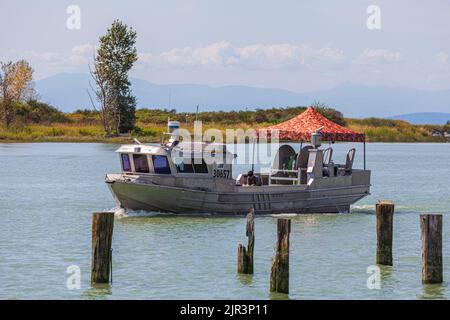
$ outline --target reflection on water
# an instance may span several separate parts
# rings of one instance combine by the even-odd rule
[[[245,286],[248,286],[253,284],[253,275],[249,274],[243,274],[237,273],[236,275],[241,284]]]
[[[392,266],[378,265],[380,268],[381,282],[388,281],[392,278],[393,271],[393,267]]]
[[[160,229],[165,230],[168,228],[172,231],[177,231],[187,229],[204,230],[220,228],[224,225],[234,222],[236,218],[213,216],[181,216],[173,215],[135,216],[129,216],[120,218],[120,223],[126,225],[132,225],[141,229],[148,229],[152,228],[153,230]]]
[[[289,299],[289,295],[287,294],[272,292],[269,295],[269,299],[272,300],[287,300]]]
[[[112,290],[111,285],[107,284],[94,284],[93,286],[83,292],[82,297],[82,298],[91,299],[104,299],[108,296],[112,295]]]
[[[446,299],[446,296],[444,292],[445,288],[445,284],[424,284],[423,286],[423,290],[422,294],[417,298],[421,299]]]
[[[117,146],[97,144],[44,144],[0,144],[0,200],[2,207],[0,230],[0,298],[5,299],[224,299],[449,299],[450,291],[447,285],[421,285],[421,251],[419,213],[429,212],[444,213],[444,221],[450,209],[450,165],[450,144],[368,144],[368,166],[372,171],[372,195],[353,206],[351,214],[315,215],[288,215],[292,220],[290,240],[290,295],[269,293],[270,272],[277,235],[276,216],[256,217],[255,225],[254,275],[237,275],[237,244],[248,242],[245,233],[246,216],[235,217],[162,215],[153,213],[133,212],[116,216],[113,239],[113,284],[92,287],[90,283],[91,235],[92,212],[115,207],[115,202],[103,181],[106,172],[117,172],[119,164],[115,150]],[[374,206],[377,199],[392,199],[396,205],[394,220],[393,267],[381,267],[382,284],[380,291],[367,289],[367,268],[375,263],[376,241]],[[81,290],[67,290],[67,266],[78,265],[81,271]],[[350,146],[345,144],[334,144],[335,161],[345,161],[345,155]],[[450,237],[443,237],[444,266],[450,265]],[[450,234],[450,223],[443,223],[443,234]],[[356,153],[356,166],[361,166],[362,154]],[[444,268],[444,279],[450,279],[450,268]]]

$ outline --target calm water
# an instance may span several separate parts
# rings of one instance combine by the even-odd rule
[[[115,221],[113,245],[113,285],[97,288],[90,288],[91,213],[95,211],[114,208],[115,204],[103,180],[105,173],[119,171],[118,157],[113,152],[117,146],[100,144],[0,144],[0,298],[5,299],[112,299],[311,299],[446,299],[450,297],[450,219],[450,144],[368,144],[368,167],[373,170],[372,181],[372,195],[354,206],[351,214],[293,216],[291,239],[291,292],[289,296],[269,294],[268,282],[276,235],[276,218],[262,217],[256,219],[255,276],[236,275],[236,252],[238,243],[245,242],[245,218],[152,216],[148,214],[134,213]],[[421,281],[421,251],[419,217],[420,212],[444,213],[444,285],[422,286]],[[366,285],[368,267],[374,263],[376,239],[375,231],[374,204],[377,199],[392,199],[397,204],[394,225],[394,268],[382,268],[381,290],[369,290]],[[81,268],[81,290],[68,290],[66,268],[75,264]],[[335,145],[335,158],[343,159],[350,144]],[[362,155],[357,153],[357,161],[361,162]]]

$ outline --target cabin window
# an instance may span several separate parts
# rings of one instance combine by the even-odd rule
[[[177,163],[176,164],[177,171],[180,173],[193,173],[194,171],[194,169],[192,159],[178,159]]]
[[[191,159],[193,160],[194,168],[195,173],[208,173],[207,165],[206,164],[203,158],[202,157],[201,163],[197,163],[199,162],[199,159]]]
[[[130,159],[128,154],[121,154],[122,166],[123,171],[126,172],[132,172],[131,165]]]
[[[147,156],[143,154],[134,154],[133,157],[135,169],[136,172],[141,173],[149,173],[149,167],[148,163]]]
[[[153,155],[152,157],[153,161],[154,173],[159,174],[171,174],[171,172],[168,160],[166,156],[157,155]]]

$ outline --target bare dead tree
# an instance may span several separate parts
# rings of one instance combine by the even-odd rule
[[[90,73],[93,80],[95,84],[95,89],[90,82],[89,84],[91,89],[94,93],[97,100],[99,104],[99,111],[101,120],[105,131],[107,135],[111,135],[111,129],[112,121],[111,117],[113,113],[110,106],[109,102],[108,85],[104,70],[100,64],[94,62],[94,70],[89,66]],[[95,110],[97,109],[90,93],[88,89],[88,94],[90,98],[92,104]]]

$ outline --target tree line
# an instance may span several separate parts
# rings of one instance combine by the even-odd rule
[[[159,124],[163,124],[167,122],[168,118],[185,123],[191,123],[195,118],[204,122],[226,124],[248,123],[249,124],[276,124],[291,119],[306,110],[307,106],[296,106],[294,107],[284,107],[239,111],[208,111],[196,113],[192,112],[178,112],[174,109],[169,110],[165,109],[138,109],[136,113],[139,122],[148,124],[152,123]],[[316,102],[313,106],[317,111],[332,121],[345,126],[346,122],[342,113],[325,105]]]
[[[138,33],[119,20],[115,20],[104,35],[99,38],[99,45],[94,55],[93,64],[89,66],[92,81],[87,89],[92,105],[92,110],[80,110],[70,115],[60,112],[55,108],[39,101],[33,86],[33,69],[27,61],[23,60],[12,62],[1,63],[0,74],[0,118],[7,129],[12,123],[17,123],[82,122],[100,122],[107,137],[131,132],[136,129],[136,122],[147,124],[165,124],[168,118],[185,123],[190,123],[196,119],[211,123],[229,124],[244,123],[252,124],[265,123],[273,124],[287,120],[302,112],[307,108],[302,106],[238,111],[207,111],[197,114],[193,113],[179,112],[175,110],[140,109],[136,111],[136,99],[132,92],[128,75],[137,59],[136,41]],[[345,126],[345,120],[342,113],[319,102],[313,103],[318,111],[331,120]]]
[[[137,60],[137,51],[135,46],[137,34],[134,30],[116,19],[103,37],[102,35],[99,40],[99,46],[94,56],[93,67],[89,66],[93,82],[88,89],[88,93],[91,98],[92,106],[98,113],[107,136],[111,136],[129,132],[134,129],[136,118],[135,114],[136,106],[136,98],[132,95],[131,86],[127,75]],[[0,117],[1,125],[8,129],[14,124],[25,124],[29,123],[55,121],[61,122],[71,121],[55,108],[44,103],[38,101],[38,96],[34,89],[33,75],[34,71],[29,62],[22,60],[17,61],[0,62]]]

